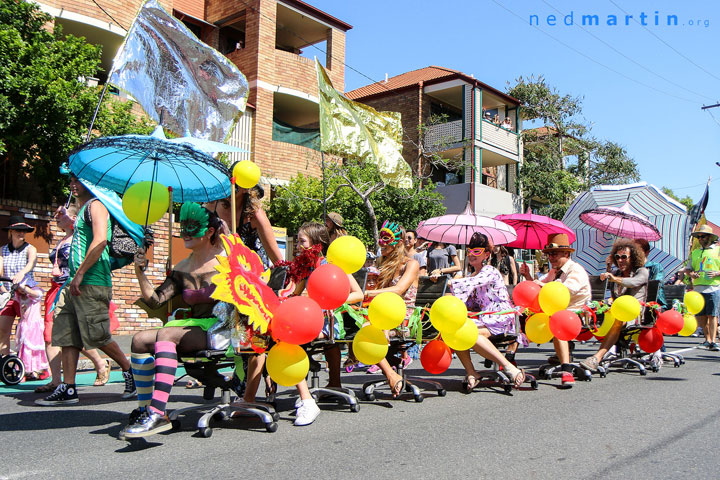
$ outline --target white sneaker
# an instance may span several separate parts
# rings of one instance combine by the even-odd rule
[[[296,419],[294,423],[295,426],[304,426],[309,425],[313,423],[320,413],[320,410],[313,398],[302,401],[302,405],[297,409],[296,415]]]
[[[300,397],[298,397],[295,402],[294,404],[294,408],[297,410],[298,409],[302,406],[303,402],[303,399]]]

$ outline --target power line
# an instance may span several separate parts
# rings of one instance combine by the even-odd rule
[[[579,24],[574,23],[574,25],[582,30],[624,58],[646,71],[667,82],[680,89],[706,99],[712,99],[711,97],[691,90],[681,85],[646,67],[625,54],[621,51],[617,49],[607,42]],[[564,15],[564,13],[545,0],[541,1],[562,15]]]
[[[122,29],[126,31],[126,33],[128,29],[124,27],[111,15],[95,0],[92,0],[94,4],[114,22]]]
[[[695,62],[683,54],[652,31],[642,24],[636,19],[632,16],[633,20],[637,23],[658,40],[672,50],[681,57],[696,67],[712,77],[720,81],[720,78]],[[626,11],[622,9],[619,5],[612,0],[607,0],[611,3],[621,11],[627,15],[629,15]]]
[[[666,92],[650,85],[630,77],[619,71],[614,69],[587,55],[579,50],[564,42],[536,26],[531,24],[531,26],[540,32],[549,37],[558,43],[573,51],[579,55],[604,68],[622,77],[646,88],[654,90],[666,96],[672,97],[686,102],[695,104],[695,101]],[[495,0],[491,0],[491,1],[505,10],[525,23],[525,19],[516,13]]]

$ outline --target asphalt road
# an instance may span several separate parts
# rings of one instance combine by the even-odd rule
[[[215,424],[212,438],[200,438],[195,432],[196,413],[184,417],[182,431],[159,434],[134,445],[116,438],[135,402],[121,400],[122,383],[80,388],[80,405],[63,407],[35,407],[32,402],[41,395],[26,392],[10,394],[0,385],[0,437],[3,451],[0,457],[0,479],[33,478],[237,478],[537,478],[560,479],[668,478],[718,479],[715,449],[720,440],[720,408],[718,400],[720,354],[692,348],[699,339],[674,337],[667,340],[669,351],[685,349],[686,364],[677,369],[667,364],[658,372],[642,377],[636,372],[610,372],[607,377],[579,383],[571,390],[558,390],[559,380],[540,381],[539,390],[516,391],[511,397],[498,390],[479,390],[469,395],[459,393],[462,371],[457,361],[439,379],[449,391],[444,398],[428,392],[423,403],[415,403],[410,395],[399,401],[380,393],[376,402],[363,402],[359,413],[327,404],[313,426],[293,427],[293,389],[281,389],[277,407],[281,417],[277,433],[266,433],[259,420],[239,418]],[[532,371],[550,352],[548,347],[519,350],[518,362]],[[171,407],[202,402],[201,391],[177,387],[172,392]],[[358,387],[372,376],[355,372],[344,377],[345,384]],[[580,345],[575,353],[580,359],[596,347],[592,345]],[[411,365],[408,373],[428,377],[417,361]]]

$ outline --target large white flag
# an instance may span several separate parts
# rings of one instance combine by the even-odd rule
[[[150,0],[145,3],[129,30],[126,38],[114,60],[109,82],[132,95],[140,104],[151,118],[176,134],[222,142],[229,136],[236,121],[245,109],[248,93],[248,81],[237,67],[224,56],[201,41],[180,21],[166,12],[155,0]]]

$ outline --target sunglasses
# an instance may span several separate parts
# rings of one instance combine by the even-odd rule
[[[614,256],[615,260],[621,260],[619,259],[626,260],[630,257],[626,254],[615,254]]]
[[[485,252],[485,248],[481,247],[477,247],[475,248],[471,248],[467,250],[468,256],[480,256]]]
[[[710,235],[708,234],[698,234],[694,236],[699,239],[706,238],[710,237]]]

